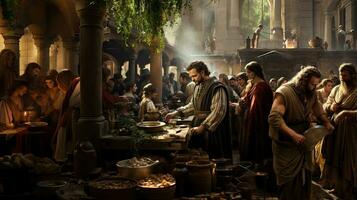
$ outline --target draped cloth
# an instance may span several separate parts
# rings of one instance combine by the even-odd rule
[[[273,93],[269,85],[265,82],[259,82],[252,87],[247,93],[243,100],[247,106],[245,114],[245,123],[241,126],[245,126],[239,138],[240,159],[253,161],[257,163],[262,163],[266,159],[272,157],[271,148],[271,141],[269,137],[269,128],[268,117],[272,105],[273,97]]]
[[[191,102],[185,106],[178,109],[179,113],[184,116],[194,115],[192,126],[195,127],[202,125],[206,127],[205,133],[198,135],[194,135],[190,138],[189,145],[190,148],[201,148],[207,152],[211,158],[232,158],[231,133],[229,113],[228,93],[226,87],[222,84],[211,78],[195,86]]]
[[[269,120],[270,124],[269,129],[269,134],[272,139],[273,163],[274,170],[277,178],[277,184],[281,186],[281,190],[280,199],[311,199],[311,183],[310,179],[311,173],[309,172],[313,169],[312,158],[312,151],[305,152],[288,136],[280,132],[280,126],[283,120],[284,120],[288,127],[294,130],[299,134],[301,134],[309,128],[308,116],[309,116],[315,106],[320,106],[315,92],[311,98],[308,98],[306,103],[302,103],[292,84],[285,84],[277,89],[276,94],[280,94],[283,98],[286,111],[282,117],[280,113],[272,111],[269,116]],[[313,113],[317,116],[321,116],[321,113]]]
[[[341,85],[337,85],[331,92],[326,103],[323,106],[326,111],[332,115],[332,122],[341,111],[349,111],[353,112],[353,116],[350,118],[343,119],[333,125],[335,125],[335,132],[325,137],[322,152],[326,160],[325,164],[326,176],[335,184],[338,195],[343,195],[347,194],[347,190],[351,191],[352,187],[357,189],[357,88],[355,88],[351,91],[347,93],[344,92],[340,89]],[[339,103],[340,109],[336,112],[331,112],[330,107],[335,102]]]
[[[160,114],[157,108],[156,108],[154,103],[150,98],[144,97],[140,103],[139,111],[138,116],[139,121],[155,121],[159,119],[160,118]]]
[[[79,86],[80,79],[76,77],[72,82],[64,98],[60,112],[59,119],[56,130],[52,139],[56,141],[54,156],[54,160],[64,162],[67,158],[67,153],[71,151],[74,145],[74,142],[72,118],[74,105],[74,101],[80,102],[80,93]]]
[[[7,101],[8,100],[3,100],[1,101],[0,102],[0,129],[3,125],[3,127],[9,127],[13,121],[13,114],[11,109]]]

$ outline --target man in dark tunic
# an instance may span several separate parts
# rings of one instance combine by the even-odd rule
[[[319,83],[321,75],[317,68],[313,67],[305,67],[289,82],[279,87],[276,91],[269,119],[269,134],[272,139],[273,161],[274,170],[277,177],[277,184],[281,187],[279,199],[284,200],[300,200],[302,199],[307,200],[311,199],[311,181],[312,159],[312,152],[301,150],[300,145],[306,140],[303,134],[309,127],[310,123],[308,119],[311,113],[321,120],[326,128],[330,131],[334,129],[323,110],[321,105],[317,98],[316,91],[316,87]]]
[[[210,77],[209,76],[210,73],[206,65],[201,61],[197,61],[190,64],[187,69],[190,76],[196,84],[191,102],[184,106],[177,109],[178,110],[166,115],[165,120],[168,121],[172,118],[179,115],[183,117],[194,115],[194,118],[191,131],[192,134],[189,143],[189,148],[200,148],[208,152],[210,158],[232,158],[231,139],[231,132],[230,125],[228,95],[226,87],[222,84]]]

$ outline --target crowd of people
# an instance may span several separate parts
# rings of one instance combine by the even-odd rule
[[[115,74],[112,78],[110,70],[104,67],[102,71],[102,93],[104,114],[119,103],[130,105],[137,121],[164,120],[168,122],[176,117],[194,116],[190,133],[188,137],[190,148],[199,148],[206,151],[210,158],[233,158],[232,149],[237,149],[239,153],[239,160],[252,161],[258,168],[271,161],[280,190],[280,199],[309,199],[311,194],[311,176],[314,164],[318,167],[321,174],[321,182],[324,187],[334,188],[339,197],[351,200],[357,187],[357,75],[355,66],[350,63],[343,63],[339,69],[339,78],[327,77],[321,81],[322,76],[317,67],[309,66],[304,67],[290,80],[284,77],[266,80],[262,66],[254,61],[247,64],[242,72],[234,76],[220,74],[218,78],[211,76],[205,62],[196,61],[187,66],[187,71],[179,74],[176,81],[173,73],[163,78],[162,99],[163,105],[156,105],[157,90],[150,82],[150,71],[144,70],[134,83],[125,79],[119,74]],[[79,118],[80,100],[80,78],[68,69],[59,72],[52,70],[44,77],[40,64],[29,62],[23,75],[17,77],[16,55],[9,50],[3,50],[0,54],[0,129],[13,128],[26,121],[46,121],[51,128],[54,160],[64,162],[67,158],[67,154],[72,151],[78,136],[76,132],[76,123]],[[322,125],[331,133],[315,146],[314,151],[302,151],[300,147],[305,140],[303,133],[316,124]],[[167,108],[168,102],[180,102],[185,105]],[[24,116],[27,111],[32,116]],[[296,194],[295,198],[290,196]]]

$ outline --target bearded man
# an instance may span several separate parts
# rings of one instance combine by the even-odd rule
[[[340,79],[341,83],[333,88],[326,102],[323,106],[326,112],[332,116],[331,118],[334,123],[336,128],[334,134],[330,135],[325,138],[323,149],[323,154],[326,159],[325,166],[325,173],[327,180],[332,182],[336,190],[337,196],[343,199],[354,199],[352,190],[357,188],[357,75],[355,66],[350,63],[343,63],[339,69]]]
[[[166,115],[165,120],[167,122],[172,118],[179,115],[183,117],[194,115],[191,132],[192,134],[189,140],[189,148],[200,148],[206,151],[210,158],[232,158],[231,139],[231,134],[229,112],[228,93],[225,86],[209,76],[210,73],[205,63],[201,61],[195,61],[188,66],[187,69],[189,75],[195,83],[193,95],[191,101],[185,106],[179,108],[175,111]]]
[[[273,161],[273,166],[277,179],[277,183],[280,187],[280,195],[279,199],[283,200],[286,199],[306,200],[311,199],[311,185],[312,155],[312,151],[304,151],[299,147],[305,140],[303,133],[308,129],[310,124],[308,116],[312,113],[321,120],[326,128],[330,131],[334,129],[327,117],[322,107],[317,98],[316,91],[316,86],[319,84],[321,75],[318,69],[309,65],[301,70],[287,83],[279,87],[276,91],[269,119],[269,134],[272,139]]]

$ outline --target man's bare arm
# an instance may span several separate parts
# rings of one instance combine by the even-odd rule
[[[285,115],[286,109],[284,102],[283,96],[279,94],[276,94],[274,99],[272,107],[270,116],[269,117],[269,123],[275,123],[272,121],[279,121],[278,127],[281,131],[284,134],[292,138],[298,144],[303,142],[305,138],[304,136],[295,132],[294,130],[287,126],[283,118],[284,113]]]

